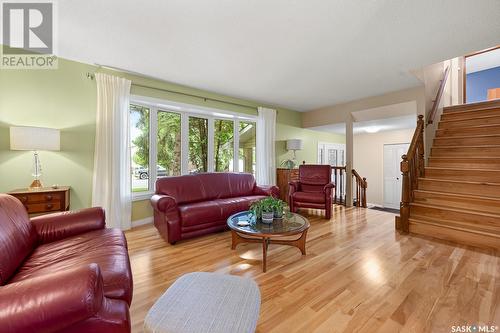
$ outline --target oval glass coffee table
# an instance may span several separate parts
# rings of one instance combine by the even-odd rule
[[[232,242],[231,249],[235,249],[238,244],[243,243],[262,243],[263,255],[263,271],[266,272],[267,258],[267,251],[269,244],[277,244],[293,246],[299,248],[302,254],[306,254],[305,248],[307,231],[310,226],[309,221],[304,217],[295,213],[287,213],[281,218],[275,218],[272,224],[266,224],[259,221],[255,221],[255,216],[249,211],[244,211],[230,216],[227,221],[227,224],[231,230],[232,236]],[[293,236],[298,235],[300,237],[293,239],[279,239],[285,237]],[[240,225],[237,223],[244,224],[245,221],[249,225]]]

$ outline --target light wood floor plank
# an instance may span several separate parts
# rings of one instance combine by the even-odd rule
[[[157,298],[181,275],[195,271],[206,271],[252,277],[259,285],[263,299],[257,332],[449,332],[452,325],[481,324],[500,326],[500,261],[498,251],[477,249],[422,237],[401,235],[394,231],[394,215],[374,210],[336,206],[331,220],[326,220],[315,210],[301,212],[310,219],[311,226],[308,233],[306,256],[302,256],[297,248],[271,244],[268,254],[268,272],[263,274],[261,266],[261,247],[257,244],[242,244],[234,251],[230,249],[231,237],[228,231],[178,243],[174,246],[165,243],[152,225],[141,226],[126,233],[134,279],[134,294],[131,310],[133,332],[141,332],[145,315]]]

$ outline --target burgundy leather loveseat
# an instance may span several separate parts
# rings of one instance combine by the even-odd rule
[[[263,187],[257,186],[253,175],[244,173],[203,173],[191,175],[159,178],[156,182],[156,193],[151,199],[151,203],[154,209],[154,224],[163,238],[172,244],[180,240],[191,238],[206,234],[224,230],[227,228],[226,221],[229,216],[240,211],[248,210],[251,203],[268,196],[278,197],[279,191],[276,186]]]
[[[104,332],[113,333],[130,331],[129,307],[132,297],[132,278],[127,250],[126,238],[119,229],[106,229],[104,211],[100,208],[92,208],[41,216],[29,219],[25,209],[19,200],[9,195],[0,194],[0,329],[1,333],[14,332]]]

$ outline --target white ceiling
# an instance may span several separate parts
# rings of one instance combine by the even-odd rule
[[[500,66],[500,48],[497,49],[466,58],[466,69],[467,73],[472,73],[492,68]]]
[[[169,81],[224,94],[303,111],[419,85],[409,70],[467,53],[500,44],[500,0],[418,0],[381,0],[373,1],[331,0],[261,0],[245,1],[223,0],[179,0],[149,1],[117,0],[58,0],[59,56],[85,62],[114,66]]]
[[[416,115],[405,115],[407,116],[393,117],[389,118],[372,120],[356,122],[353,125],[353,132],[356,136],[356,134],[361,134],[374,133],[397,130],[413,128],[417,127],[416,126]],[[310,128],[311,129],[330,133],[341,134],[346,134],[345,123],[338,123],[336,124],[327,125]]]

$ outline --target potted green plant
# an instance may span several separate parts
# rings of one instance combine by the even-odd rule
[[[274,214],[274,218],[282,218],[283,216],[285,202],[279,199],[274,199],[274,208],[273,206]]]
[[[261,219],[263,223],[269,224],[273,222],[274,216],[275,199],[272,197],[268,197],[255,202],[250,206],[250,210],[254,213],[257,219]]]

